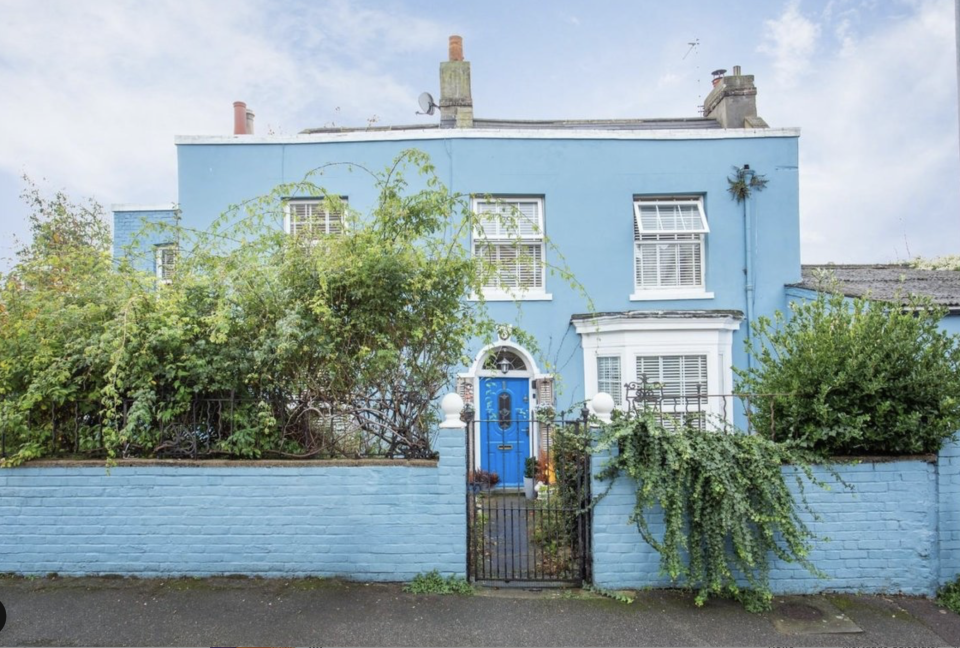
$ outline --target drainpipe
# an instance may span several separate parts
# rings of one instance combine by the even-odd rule
[[[748,345],[751,345],[752,338],[751,329],[753,320],[754,294],[753,249],[752,214],[750,207],[751,200],[749,195],[743,202],[745,253],[744,265],[745,283],[746,317],[747,322],[746,337]],[[745,163],[743,167],[746,177],[752,180],[756,173]],[[752,353],[748,353],[747,360],[748,371],[752,369]]]

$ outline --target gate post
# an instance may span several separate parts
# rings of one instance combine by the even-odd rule
[[[464,406],[464,400],[456,393],[449,393],[441,400],[441,410],[445,418],[440,424],[435,446],[439,454],[438,469],[438,480],[444,501],[450,503],[450,515],[456,516],[457,535],[451,538],[450,555],[459,557],[455,561],[458,566],[453,575],[467,579],[467,506],[467,449],[465,428],[467,427],[460,416]]]
[[[597,440],[595,430],[599,429],[601,425],[589,425],[588,430],[589,442],[587,464],[589,469],[588,480],[586,486],[588,498],[589,509],[584,537],[586,545],[585,560],[583,567],[583,576],[585,581],[594,583],[594,554],[597,535],[597,527],[596,512],[592,496],[592,492],[602,492],[602,487],[595,477],[601,471],[604,461],[610,458],[610,453],[595,452],[594,448]],[[611,414],[615,406],[612,396],[604,392],[598,392],[590,402],[589,407],[593,412],[597,421],[603,426],[612,422]],[[601,518],[600,524],[601,530],[605,522]]]

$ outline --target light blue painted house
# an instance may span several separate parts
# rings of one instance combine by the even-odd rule
[[[451,191],[492,197],[519,210],[528,226],[520,228],[526,253],[491,282],[485,293],[493,315],[504,324],[518,324],[537,338],[544,356],[538,357],[509,337],[474,351],[474,362],[457,376],[458,390],[482,419],[497,419],[505,409],[511,420],[529,420],[536,405],[563,409],[604,390],[625,407],[628,384],[644,374],[671,395],[728,394],[733,390],[733,367],[747,364],[744,343],[749,320],[787,307],[787,286],[801,282],[798,200],[798,128],[770,128],[757,114],[754,79],[735,68],[731,76],[718,75],[701,117],[662,119],[523,121],[474,117],[469,62],[462,60],[462,41],[452,36],[449,60],[440,64],[439,120],[425,116],[422,125],[351,128],[309,128],[296,135],[254,135],[252,113],[241,103],[235,104],[235,134],[177,138],[179,193],[176,206],[118,206],[114,212],[117,253],[146,220],[178,218],[185,227],[205,228],[230,205],[268,192],[279,184],[299,181],[312,169],[333,162],[350,162],[381,170],[406,148],[424,150]],[[534,422],[506,426],[478,426],[485,438],[477,440],[503,452],[503,480],[518,482],[521,475],[506,468],[538,453],[542,437]],[[375,190],[362,175],[332,168],[324,172],[324,187],[363,214],[375,206]],[[286,228],[312,227],[335,232],[341,223],[316,200],[290,195]],[[542,235],[547,234],[596,304],[592,314],[582,294],[544,270],[541,261],[556,262]],[[767,187],[739,203],[730,195],[728,178],[736,166],[767,178]],[[155,237],[141,242],[161,280],[177,257],[173,242]],[[495,228],[470,243],[503,260],[514,250],[513,242],[498,241]],[[708,398],[707,407],[732,419],[719,398]],[[478,198],[474,203],[478,213],[495,207]],[[513,299],[522,301],[520,322]]]

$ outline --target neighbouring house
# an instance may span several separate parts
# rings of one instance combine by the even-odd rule
[[[822,265],[802,265],[802,281],[787,287],[787,294],[790,299],[813,299],[818,291],[824,288],[821,282],[824,278],[836,281],[836,288],[849,298],[865,297],[878,301],[895,302],[911,294],[929,297],[936,304],[946,309],[946,315],[941,321],[941,328],[950,333],[960,334],[960,272],[952,270],[936,270],[920,269],[901,264],[826,264]]]
[[[478,213],[504,204],[518,209],[528,226],[520,230],[528,253],[493,279],[485,292],[492,314],[505,324],[518,323],[514,299],[523,302],[521,326],[536,338],[554,370],[505,333],[497,343],[473,349],[474,361],[451,380],[482,421],[501,421],[477,426],[478,443],[497,452],[479,454],[476,468],[498,470],[506,483],[521,481],[523,458],[538,455],[541,437],[532,413],[538,405],[564,408],[605,390],[623,408],[631,391],[626,386],[644,375],[673,396],[721,395],[733,392],[733,367],[747,365],[744,343],[751,319],[787,308],[788,288],[801,282],[798,192],[798,128],[771,128],[757,115],[754,76],[719,71],[700,116],[665,119],[539,120],[490,119],[474,116],[469,64],[463,57],[460,37],[450,37],[450,59],[440,64],[439,119],[426,117],[421,125],[347,128],[309,128],[296,135],[253,134],[253,115],[241,101],[234,104],[234,134],[177,137],[178,193],[176,205],[114,208],[114,226],[117,254],[146,220],[174,219],[191,228],[205,228],[229,206],[265,193],[279,184],[299,181],[311,170],[330,162],[350,162],[379,170],[409,147],[426,152],[451,191],[485,197],[474,201]],[[369,211],[378,196],[366,178],[332,167],[324,173],[323,186],[362,214]],[[291,195],[285,228],[316,227],[335,233],[341,222],[318,199]],[[147,268],[165,281],[177,256],[174,242],[157,233],[138,242],[151,252]],[[544,270],[543,261],[551,261],[545,232],[595,303],[590,313],[584,295]],[[729,179],[735,167],[766,178],[767,186],[740,203],[731,196]],[[489,230],[469,243],[505,260],[512,248]],[[718,399],[706,398],[705,407],[730,418],[740,416]]]

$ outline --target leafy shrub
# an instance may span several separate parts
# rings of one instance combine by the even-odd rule
[[[402,587],[405,592],[416,594],[435,594],[444,595],[448,594],[467,595],[474,595],[474,589],[466,580],[452,575],[444,578],[436,569],[425,573],[417,574],[411,582]]]
[[[26,195],[34,210],[32,244],[21,251],[18,265],[0,280],[0,418],[6,434],[6,466],[67,449],[102,456],[153,456],[171,450],[171,436],[207,446],[207,455],[246,458],[355,456],[367,449],[357,429],[376,447],[369,455],[431,457],[430,436],[435,420],[434,402],[475,341],[491,339],[496,327],[483,302],[468,299],[498,267],[487,260],[474,258],[464,240],[480,223],[468,196],[451,193],[439,181],[425,154],[409,149],[381,174],[348,164],[355,171],[368,173],[379,198],[370,214],[359,216],[317,184],[324,170],[317,169],[300,182],[277,186],[270,194],[230,207],[203,232],[157,223],[145,232],[178,242],[179,254],[172,283],[158,286],[155,275],[135,269],[139,241],[130,246],[130,258],[111,259],[109,235],[100,207],[76,205],[60,194],[48,200],[34,190]],[[286,196],[322,197],[331,211],[343,211],[347,225],[339,235],[285,234],[282,229]],[[218,399],[239,405],[198,422],[196,405]],[[518,214],[497,215],[506,231],[517,231]],[[413,165],[421,189],[410,188],[404,173]],[[65,429],[72,435],[65,443],[54,435]]]
[[[773,399],[771,408],[758,408],[753,420],[757,430],[771,429],[771,415],[777,439],[795,440],[801,447],[831,455],[936,453],[960,426],[960,338],[944,333],[937,325],[945,313],[928,300],[911,296],[898,303],[872,302],[865,299],[849,300],[841,295],[821,292],[814,301],[792,304],[789,318],[777,311],[773,319],[762,317],[754,324],[753,370],[734,369],[740,378],[739,390],[759,394],[784,394],[790,397]]]
[[[603,433],[597,448],[619,448],[619,452],[607,462],[598,477],[607,481],[622,475],[637,481],[636,498],[631,521],[636,524],[642,538],[660,554],[661,572],[679,584],[696,589],[696,604],[701,605],[711,596],[734,596],[753,612],[768,608],[772,597],[768,579],[771,556],[799,564],[815,575],[821,575],[807,558],[814,536],[800,518],[798,506],[787,485],[780,465],[790,462],[797,470],[797,486],[803,494],[802,475],[816,483],[808,464],[811,455],[788,444],[777,443],[756,435],[746,435],[733,430],[702,430],[691,427],[665,429],[652,412],[618,415]],[[661,512],[663,517],[663,533],[658,536],[649,516]],[[746,581],[746,589],[738,585],[738,575]]]
[[[536,457],[529,457],[525,459],[524,470],[524,478],[529,479],[534,479],[536,476],[538,468],[538,461]]]
[[[947,584],[940,589],[937,594],[937,600],[939,604],[960,615],[960,577],[952,582]]]

